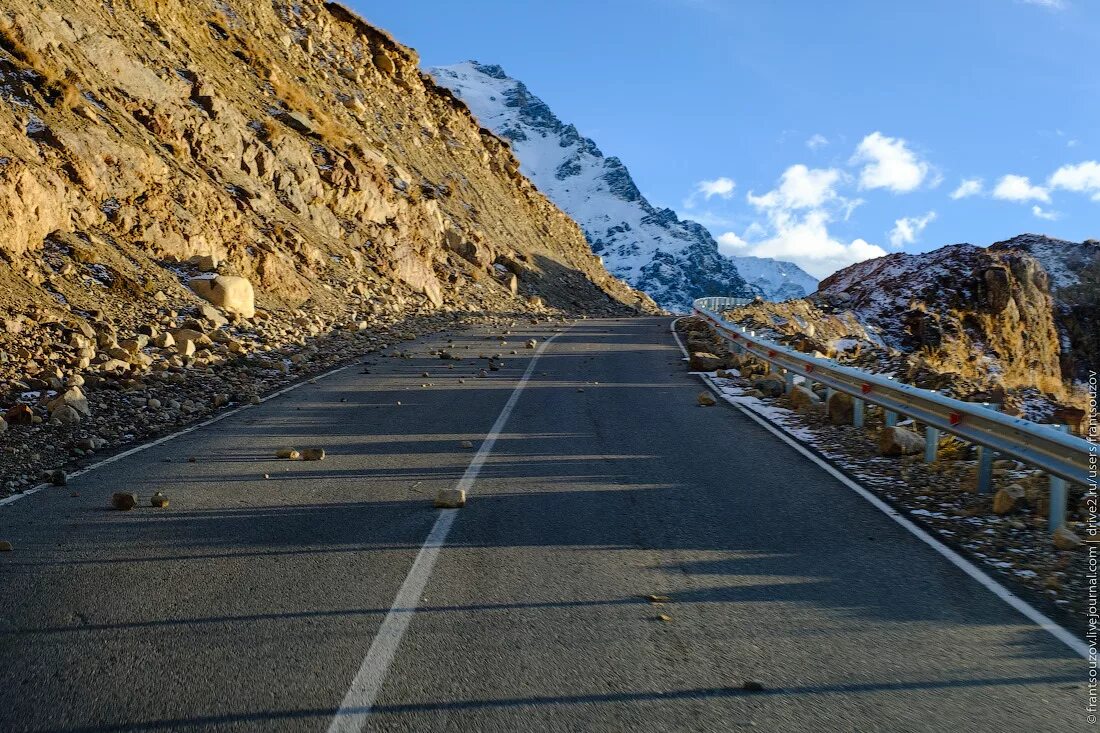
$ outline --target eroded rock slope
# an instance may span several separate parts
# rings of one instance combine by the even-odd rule
[[[337,4],[320,2],[177,0],[0,0],[0,349],[0,406],[14,429],[5,435],[18,457],[28,443],[96,446],[82,426],[55,438],[27,437],[34,425],[88,424],[116,390],[154,412],[144,422],[160,425],[240,397],[211,370],[243,358],[256,359],[238,383],[253,393],[279,378],[331,361],[326,335],[337,333],[343,357],[362,347],[341,334],[376,334],[375,346],[467,314],[562,311],[602,315],[656,310],[652,300],[608,275],[577,226],[524,178],[507,144],[477,124],[464,104],[419,71],[417,54]],[[156,385],[187,382],[197,373],[208,383],[188,413],[187,400],[157,398]],[[75,405],[55,405],[58,395],[76,389]],[[117,441],[142,433],[141,419],[131,431],[116,429]]]
[[[736,319],[767,329],[807,351],[816,351],[880,372],[891,373],[903,381],[969,399],[992,400],[1033,419],[1067,422],[1080,427],[1084,418],[1080,364],[1096,352],[1098,322],[1095,315],[1100,244],[1063,242],[1036,235],[1024,235],[986,248],[965,244],[950,245],[924,254],[894,254],[850,266],[825,279],[814,296],[785,303],[761,303],[733,312]]]

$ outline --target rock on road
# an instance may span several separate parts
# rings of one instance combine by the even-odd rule
[[[816,466],[732,408],[696,406],[700,383],[687,373],[664,318],[580,322],[547,344],[453,524],[394,656],[363,725],[370,731],[672,730],[1019,731],[1084,729],[1084,661]],[[486,437],[535,354],[523,342],[555,335],[547,327],[522,326],[503,347],[484,330],[452,334],[462,354],[505,352],[505,367],[478,379],[474,360],[452,364],[427,355],[446,343],[443,334],[414,343],[414,359],[373,358],[370,375],[353,368],[0,508],[0,534],[16,549],[0,557],[0,729],[7,731],[225,730],[322,731],[328,729],[440,512],[431,505],[439,490],[454,487]],[[325,461],[292,461],[274,458],[281,446],[324,446]],[[113,491],[138,492],[142,506],[127,513],[106,508]],[[170,497],[167,509],[147,506],[155,490]]]

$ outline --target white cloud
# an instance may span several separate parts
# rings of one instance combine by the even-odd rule
[[[819,133],[815,133],[805,142],[806,146],[812,150],[815,150],[821,147],[828,145],[829,141],[826,137]]]
[[[1086,161],[1075,165],[1066,165],[1061,167],[1051,176],[1047,184],[1052,188],[1059,188],[1080,193],[1089,194],[1094,201],[1100,201],[1100,164],[1096,161]]]
[[[750,241],[739,252],[761,257],[772,257],[792,261],[814,276],[824,277],[841,268],[856,262],[887,254],[882,248],[861,239],[846,242],[833,237],[827,229],[835,214],[848,212],[861,202],[853,202],[838,194],[836,187],[846,179],[844,172],[834,169],[812,169],[797,163],[784,172],[776,188],[759,196],[749,193],[746,199],[766,216],[766,221],[752,223],[743,236]]]
[[[745,229],[744,236],[750,239],[758,239],[766,237],[768,233],[768,229],[762,224],[760,222],[754,221]]]
[[[1023,4],[1043,7],[1052,10],[1064,10],[1067,6],[1066,0],[1020,0]]]
[[[696,192],[701,195],[707,200],[715,196],[725,199],[730,199],[736,186],[735,182],[731,179],[727,177],[720,177],[713,180],[704,180],[697,183],[696,188]]]
[[[855,209],[865,203],[865,199],[844,199],[844,214],[843,218],[845,221],[849,220]]]
[[[935,211],[931,211],[920,217],[906,217],[896,220],[894,228],[890,231],[889,236],[890,245],[896,249],[900,249],[906,244],[912,244],[916,242],[922,232],[937,216]]]
[[[742,250],[749,246],[748,242],[733,232],[725,232],[717,237],[717,242],[720,248],[727,250]]]
[[[983,181],[979,178],[967,179],[962,180],[959,186],[950,194],[950,198],[957,200],[976,195],[980,195],[983,191]]]
[[[886,255],[883,249],[860,238],[847,242],[836,239],[828,232],[829,214],[822,210],[811,210],[801,215],[793,215],[788,212],[774,212],[770,222],[773,230],[769,238],[751,244],[748,254],[760,257],[771,257],[795,262],[813,276],[822,278],[853,263]]]
[[[900,138],[890,138],[877,131],[865,137],[860,143],[850,161],[852,165],[865,164],[860,173],[859,184],[862,189],[886,188],[896,193],[910,192],[918,188],[929,174],[930,166],[909,149],[907,141]]]
[[[775,208],[794,209],[813,208],[838,198],[835,188],[836,184],[842,180],[843,173],[835,169],[811,169],[802,164],[791,165],[782,175],[779,187],[760,196],[756,196],[750,191],[747,195],[748,202],[759,209],[771,209]]]
[[[1041,219],[1052,221],[1057,220],[1060,216],[1059,212],[1051,211],[1046,211],[1037,205],[1033,205],[1032,210],[1033,215]]]
[[[1046,203],[1050,202],[1049,192],[1041,186],[1032,185],[1028,177],[1012,174],[1001,177],[993,191],[994,198],[1015,202],[1040,201]]]

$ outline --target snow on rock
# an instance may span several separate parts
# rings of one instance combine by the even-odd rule
[[[1100,266],[1100,243],[1093,240],[1077,243],[1028,234],[986,247],[958,243],[920,254],[897,253],[851,265],[824,279],[815,295],[779,303],[758,303],[739,309],[730,317],[753,328],[766,331],[806,352],[819,351],[870,372],[891,373],[903,382],[962,398],[1003,403],[1005,411],[1032,419],[1081,426],[1084,414],[1074,378],[1080,379],[1081,365],[1095,363],[1100,346],[1096,325],[1100,320],[1100,299],[1094,285]]]
[[[688,311],[694,297],[756,293],[774,301],[804,296],[816,290],[817,281],[792,263],[760,258],[723,256],[708,230],[696,222],[680,219],[672,209],[656,209],[640,192],[625,165],[617,157],[606,157],[593,141],[582,136],[574,125],[563,123],[542,100],[532,94],[523,83],[507,76],[501,67],[470,61],[429,70],[439,84],[452,90],[487,128],[510,142],[525,174],[553,201],[580,224],[591,247],[612,274],[651,295],[661,305],[674,311]]]
[[[1080,272],[1091,263],[1100,258],[1100,240],[1087,240],[1080,243],[1048,237],[1044,235],[1028,233],[991,245],[990,250],[1021,250],[1029,254],[1040,262],[1050,278],[1052,289],[1057,290],[1075,285],[1080,282]]]
[[[803,297],[817,291],[818,281],[793,263],[773,259],[748,256],[729,256],[744,279],[752,286],[758,287],[762,291],[766,299],[776,301]]]

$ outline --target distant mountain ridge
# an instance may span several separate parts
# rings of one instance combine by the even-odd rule
[[[542,100],[532,94],[523,83],[508,76],[501,67],[470,61],[429,70],[438,83],[454,92],[486,127],[510,142],[524,172],[545,194],[580,224],[593,251],[602,257],[609,272],[646,292],[667,309],[686,311],[695,297],[753,292],[773,300],[802,297],[816,290],[818,281],[791,263],[752,257],[729,257],[722,254],[709,230],[694,221],[680,219],[672,209],[658,209],[648,202],[619,158],[605,156],[593,140],[583,137],[574,125],[563,123]]]

